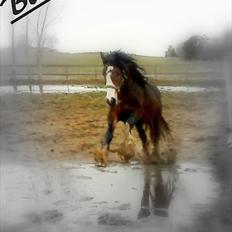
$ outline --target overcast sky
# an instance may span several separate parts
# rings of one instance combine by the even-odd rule
[[[52,0],[49,9],[49,17],[51,21],[47,32],[51,36],[55,37],[57,41],[54,46],[57,50],[72,52],[101,51],[108,51],[117,49],[121,49],[127,52],[148,55],[163,56],[165,50],[169,44],[177,45],[181,41],[193,34],[205,34],[209,36],[216,36],[231,27],[231,0],[81,0]],[[8,0],[4,6],[0,8],[1,19],[1,46],[8,46],[9,42],[10,20],[8,15],[11,11],[10,4],[10,0]],[[15,23],[16,30],[18,35],[24,31],[25,19]],[[36,18],[36,13],[32,13],[30,17],[31,24]]]

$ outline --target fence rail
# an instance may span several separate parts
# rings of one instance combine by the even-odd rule
[[[102,65],[68,65],[46,64],[41,65],[41,72],[38,72],[39,67],[35,64],[26,65],[22,64],[18,64],[13,67],[12,65],[0,65],[0,84],[11,84],[15,85],[36,83],[61,82],[68,84],[72,84],[79,80],[84,81],[88,79],[98,80],[102,80]],[[222,75],[222,70],[216,65],[203,65],[199,63],[195,63],[194,65],[178,64],[174,64],[165,64],[143,65],[141,66],[144,68],[146,76],[157,80],[162,79],[180,79],[189,80],[198,78],[199,79],[207,79],[211,80],[220,79]],[[42,73],[40,77],[38,73]]]

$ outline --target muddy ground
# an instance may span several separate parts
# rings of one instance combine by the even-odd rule
[[[1,134],[2,152],[28,153],[29,149],[40,160],[78,160],[92,162],[93,157],[92,152],[95,148],[100,146],[107,124],[107,115],[108,109],[104,97],[104,93],[87,93],[89,94],[51,95],[10,95],[1,97],[1,122],[2,120]],[[172,132],[172,137],[165,141],[161,142],[161,152],[166,153],[171,149],[177,152],[181,150],[187,150],[182,157],[178,156],[178,159],[187,160],[200,156],[199,150],[207,150],[208,142],[217,139],[215,124],[220,120],[221,114],[217,104],[220,93],[214,91],[209,93],[170,93],[166,92],[162,95],[164,116],[170,125]],[[111,149],[112,151],[109,158],[112,161],[119,161],[117,154],[117,149],[124,140],[125,128],[124,123],[118,123]],[[138,155],[142,155],[141,146],[136,131],[134,131],[135,141]],[[29,154],[27,158],[31,158]]]
[[[224,129],[224,109],[225,104],[222,91],[213,91],[200,93],[166,92],[162,94],[164,116],[171,126],[173,137],[161,143],[161,151],[165,155],[176,157],[176,161],[168,165],[143,165],[141,161],[142,153],[140,142],[135,131],[135,139],[136,155],[129,164],[123,164],[117,154],[119,148],[124,139],[124,124],[119,124],[116,130],[109,158],[109,166],[104,169],[94,168],[93,150],[100,145],[106,126],[107,107],[105,103],[104,93],[72,94],[16,95],[7,95],[1,96],[0,103],[1,109],[0,113],[1,127],[0,139],[1,151],[1,219],[2,226],[0,230],[4,232],[27,231],[107,231],[111,229],[118,231],[155,231],[186,231],[194,228],[194,231],[229,231],[231,227],[231,214],[224,210],[227,223],[221,222],[217,214],[208,214],[216,207],[220,194],[221,179],[217,178],[220,168],[214,168],[215,156],[224,152],[223,136],[219,133]],[[219,220],[219,229],[211,225],[210,229],[204,225],[212,218]]]

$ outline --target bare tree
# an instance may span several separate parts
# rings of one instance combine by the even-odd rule
[[[49,4],[50,3],[48,3],[45,9],[45,12],[42,18],[42,10],[44,9],[40,9],[37,21],[36,29],[37,37],[37,53],[36,57],[38,70],[38,77],[40,93],[43,93],[42,76],[42,63],[43,49],[45,38],[46,23],[48,14]]]
[[[11,38],[11,46],[12,62],[12,73],[11,82],[13,86],[15,94],[17,91],[16,75],[16,59],[15,44],[15,29],[14,25],[12,25]]]
[[[29,17],[27,17],[26,22],[26,27],[25,42],[25,50],[27,62],[27,70],[28,76],[29,88],[31,94],[32,92],[32,80],[31,73],[30,58],[30,52],[29,37]]]

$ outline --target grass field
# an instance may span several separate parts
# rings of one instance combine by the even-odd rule
[[[99,52],[94,52],[92,53],[76,53],[72,54],[64,53],[51,53],[48,55],[44,56],[44,64],[65,65],[89,66],[91,67],[81,67],[81,71],[93,71],[94,66],[101,66],[96,68],[98,73],[101,73],[102,67],[102,63]],[[139,65],[144,68],[147,73],[162,72],[178,72],[185,71],[185,66],[190,64],[189,63],[178,58],[169,58],[161,57],[145,56],[132,54],[132,56]]]
[[[81,53],[60,53],[52,52],[54,53],[50,53],[45,56],[47,57],[44,57],[44,63],[54,64],[58,64],[79,65],[86,65],[95,66],[102,65],[102,63],[99,52]],[[141,65],[167,64],[168,63],[173,64],[182,63],[182,61],[176,58],[168,58],[160,57],[146,56],[136,55],[132,54],[132,57]]]
[[[67,84],[66,80],[69,80],[69,84],[88,84],[90,80],[102,80],[102,63],[99,52],[85,53],[62,53],[54,51],[49,51],[45,50],[43,55],[42,64],[42,82],[51,84],[56,83],[63,84]],[[216,61],[191,61],[193,62],[186,61],[176,58],[154,57],[150,56],[132,55],[136,61],[145,71],[148,76],[157,80],[182,80],[191,79],[195,80],[197,79],[201,80],[208,79],[206,80],[219,79],[222,65]],[[30,79],[34,81],[34,85],[38,79],[38,67],[37,67],[34,53],[32,51],[32,57],[30,61],[31,68],[28,69],[27,63],[24,57],[17,60],[16,75],[16,84],[23,84],[28,83],[28,72],[30,72]],[[12,84],[9,80],[13,81],[12,74],[12,68],[9,60],[6,64],[10,65],[1,67],[1,73],[0,84]],[[98,82],[94,83],[98,85]]]

